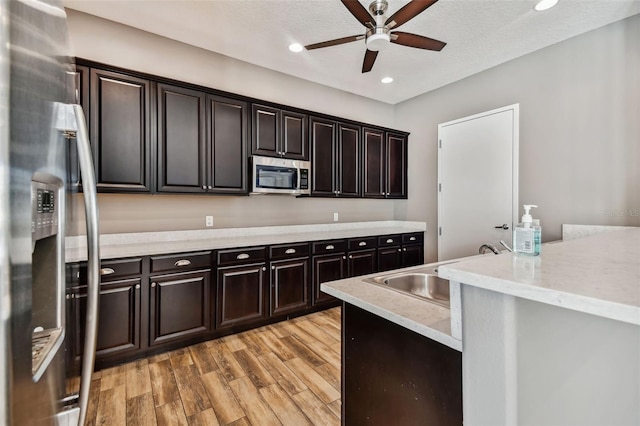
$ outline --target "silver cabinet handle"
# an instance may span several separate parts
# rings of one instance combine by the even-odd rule
[[[296,253],[296,249],[292,248],[285,250],[285,254],[294,254]]]
[[[401,249],[398,249],[398,252],[401,252]]]
[[[409,240],[411,241],[415,241],[416,239],[416,237],[410,237]]]
[[[274,270],[277,268],[275,266],[271,266],[271,269]]]
[[[407,249],[405,248],[403,248],[403,250],[405,253]]]
[[[343,259],[346,260],[346,256],[342,256]]]
[[[202,185],[202,189],[205,190],[207,189],[207,186],[206,185]]]
[[[266,267],[262,267],[262,271],[266,271]]]
[[[361,247],[368,245],[367,244],[366,242],[362,241],[363,242],[359,242],[358,245]]]
[[[334,245],[330,245],[332,244],[328,245],[324,248],[327,250],[331,250],[335,249]]]
[[[173,264],[177,267],[182,267],[191,265],[191,261],[186,259],[181,259],[177,261]]]
[[[212,190],[214,188],[210,185],[208,185],[207,188],[208,190]]]
[[[72,297],[71,296],[70,294],[66,294],[65,298],[68,300]]]
[[[239,260],[244,260],[249,258],[250,256],[249,254],[243,253],[242,254],[238,254],[236,258]]]
[[[141,286],[139,285],[141,284],[136,284],[135,287],[136,290],[139,290]]]
[[[155,288],[157,284],[156,282],[152,282],[151,285],[152,288]]]
[[[393,239],[388,239],[387,238],[386,243],[393,243]]]
[[[353,256],[351,255],[349,255],[349,259],[353,259]]]
[[[97,336],[99,309],[100,268],[99,227],[96,186],[91,146],[87,131],[85,117],[81,106],[76,104],[72,106],[77,129],[76,134],[79,164],[83,182],[83,196],[86,215],[86,221],[88,272],[88,277],[85,336],[79,399],[80,410],[78,424],[85,425],[92,374],[94,369],[95,357],[97,342]]]
[[[101,268],[100,271],[100,275],[109,275],[115,273],[115,270],[111,268],[105,267],[107,268]]]

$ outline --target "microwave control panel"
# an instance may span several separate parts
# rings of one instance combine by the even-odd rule
[[[307,169],[300,169],[300,190],[305,190],[309,189],[309,170]]]

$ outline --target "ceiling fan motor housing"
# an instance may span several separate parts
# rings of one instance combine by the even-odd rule
[[[369,5],[369,9],[376,23],[375,28],[372,28],[367,31],[365,42],[368,50],[375,51],[380,51],[388,47],[390,40],[390,31],[385,24],[386,18],[385,13],[388,7],[388,4],[386,0],[375,0]]]

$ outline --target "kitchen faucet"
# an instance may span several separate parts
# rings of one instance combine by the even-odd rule
[[[498,255],[499,253],[499,251],[493,246],[489,244],[484,244],[480,246],[479,250],[479,254],[485,254],[487,249],[491,251],[495,254]]]

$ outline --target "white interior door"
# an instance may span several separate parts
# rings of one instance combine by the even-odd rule
[[[513,224],[517,223],[518,207],[518,135],[519,105],[509,106],[438,125],[439,144],[438,167],[438,233],[438,260],[447,260],[477,254],[480,246],[486,243],[501,248],[498,241],[503,240],[510,244]]]

